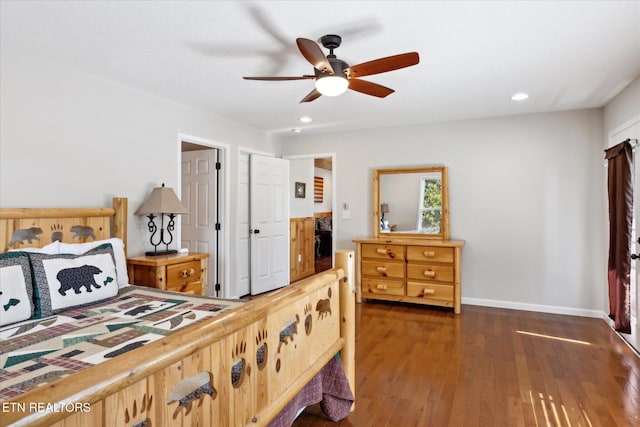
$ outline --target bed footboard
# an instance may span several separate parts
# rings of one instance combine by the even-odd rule
[[[354,393],[354,289],[352,276],[353,251],[339,251],[336,257],[337,268],[314,276],[233,309],[119,357],[50,383],[1,404],[3,408],[0,424],[61,426],[80,425],[107,426],[163,426],[172,425],[265,426],[286,404],[336,353],[340,352],[345,371]]]

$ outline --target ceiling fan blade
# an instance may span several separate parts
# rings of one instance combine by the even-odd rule
[[[299,80],[304,80],[313,79],[317,78],[315,76],[307,75],[302,75],[304,76],[292,77],[243,77],[243,79],[250,80],[271,81],[278,81]]]
[[[344,71],[350,78],[359,77],[381,73],[403,68],[418,64],[419,62],[419,56],[417,52],[411,52],[409,53],[401,54],[378,59],[367,62],[346,68]]]
[[[318,44],[311,40],[297,37],[296,42],[301,53],[307,60],[310,63],[319,71],[334,74],[334,71],[329,61]]]
[[[365,94],[378,97],[383,98],[389,95],[394,92],[394,90],[376,83],[358,79],[349,79],[349,89]]]
[[[310,102],[320,97],[322,94],[314,88],[314,89],[301,100],[300,103],[306,102]]]

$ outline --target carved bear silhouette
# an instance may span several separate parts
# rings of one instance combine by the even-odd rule
[[[280,353],[281,347],[288,344],[288,342],[293,342],[295,337],[298,333],[298,325],[300,321],[299,315],[297,313],[294,319],[289,323],[280,331],[279,336],[279,343],[278,347],[277,352]]]
[[[71,233],[73,233],[73,238],[76,238],[80,239],[90,237],[94,240],[95,240],[95,236],[94,231],[92,227],[88,226],[75,225],[70,228]]]
[[[94,275],[102,273],[102,270],[95,266],[87,265],[82,265],[84,266],[64,269],[59,271],[56,277],[61,284],[61,285],[58,291],[62,296],[66,296],[66,291],[73,289],[76,294],[81,294],[81,287],[85,287],[87,292],[92,292],[91,286],[93,286],[98,289],[102,287],[95,282]]]
[[[42,229],[38,227],[30,227],[32,228],[15,230],[12,234],[12,238],[8,245],[11,246],[17,243],[24,243],[25,240],[31,243],[35,240],[40,240],[37,235],[42,233]]]
[[[318,318],[319,320],[327,316],[327,315],[331,315],[331,311],[330,300],[328,299],[321,299],[317,302],[316,306],[316,310],[318,313]]]

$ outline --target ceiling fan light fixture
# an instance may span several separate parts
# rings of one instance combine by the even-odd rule
[[[316,79],[315,84],[316,89],[323,95],[328,96],[337,96],[343,94],[347,90],[349,86],[349,82],[346,78],[339,76],[333,75],[324,77],[320,77]]]

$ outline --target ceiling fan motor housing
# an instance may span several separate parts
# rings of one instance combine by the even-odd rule
[[[344,70],[350,66],[346,62],[335,57],[335,55],[328,55],[327,58],[332,67],[334,72],[333,74],[314,69],[315,77],[320,78],[332,75],[348,78]]]

